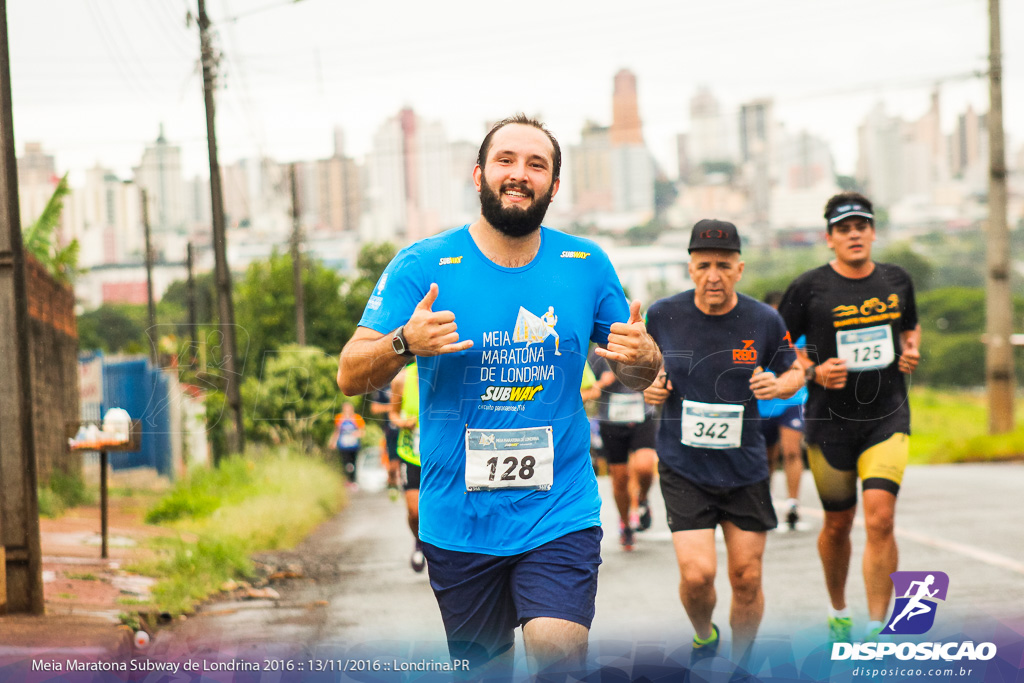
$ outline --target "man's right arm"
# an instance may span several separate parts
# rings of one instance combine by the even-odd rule
[[[339,367],[337,381],[339,387],[345,395],[351,396],[369,393],[388,385],[394,377],[405,365],[409,359],[396,353],[391,344],[391,335],[386,335],[366,327],[358,327],[355,333],[342,350],[339,360]]]
[[[349,396],[369,393],[388,384],[408,361],[408,357],[397,354],[391,344],[392,336],[366,327],[358,327],[356,332],[343,349],[340,356],[337,383],[342,392]],[[438,295],[438,285],[432,282],[426,295],[416,306],[412,315],[402,328],[408,349],[417,356],[433,356],[465,350],[473,345],[472,340],[459,341],[454,313],[450,311],[433,311],[432,306]]]

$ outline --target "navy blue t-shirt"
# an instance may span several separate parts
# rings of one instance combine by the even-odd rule
[[[706,315],[694,304],[694,291],[690,290],[655,302],[648,311],[647,329],[662,350],[666,373],[674,388],[663,407],[657,438],[657,452],[662,462],[676,473],[697,484],[719,487],[738,487],[761,481],[769,477],[764,438],[761,430],[757,401],[748,385],[754,369],[759,366],[780,375],[791,367],[796,358],[782,318],[769,306],[739,293],[737,305],[725,315]],[[699,436],[702,442],[721,441],[713,447],[698,447],[683,444],[684,426],[690,430],[687,438],[693,442]],[[730,418],[715,419],[716,411],[708,406],[719,406],[717,414],[738,413]],[[684,399],[690,410],[686,426],[683,420]],[[695,405],[708,419],[693,416]],[[736,442],[736,447],[721,447]]]

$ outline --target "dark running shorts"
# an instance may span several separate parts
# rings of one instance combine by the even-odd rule
[[[898,496],[909,455],[909,440],[905,416],[893,416],[874,420],[856,421],[834,418],[826,425],[819,425],[816,429],[815,441],[808,444],[808,464],[812,472],[823,507],[826,511],[843,511],[854,507],[857,502],[856,480],[861,480],[863,489],[882,489]]]
[[[404,491],[419,490],[420,486],[420,480],[421,466],[409,463],[403,460],[400,466],[400,474],[402,485]]]
[[[389,461],[396,461],[400,460],[398,453],[398,446],[399,430],[389,427],[384,429],[383,429]]]
[[[777,519],[770,495],[768,479],[753,484],[731,488],[709,487],[694,483],[667,467],[663,462],[659,462],[659,474],[661,490],[666,506],[666,518],[671,532],[704,529],[711,529],[723,522],[731,522],[741,530],[755,532],[767,531],[777,527]]]
[[[655,449],[657,422],[653,417],[648,417],[643,423],[625,423],[599,422],[599,430],[603,444],[603,453],[609,465],[616,464],[627,464],[630,453],[643,448]]]
[[[803,409],[803,405],[794,405],[788,407],[781,413],[769,418],[761,418],[761,426],[767,447],[774,446],[779,440],[779,428],[784,427],[798,431],[803,432],[804,426]]]
[[[427,562],[429,578],[442,615],[452,659],[469,659],[471,666],[478,666],[500,655],[513,646],[515,628],[533,618],[548,617],[579,623],[589,629],[594,616],[602,531],[600,527],[593,527],[568,534],[527,552],[510,556],[500,556],[445,550],[424,542],[422,546]]]

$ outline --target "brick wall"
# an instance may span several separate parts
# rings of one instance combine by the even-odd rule
[[[79,420],[78,357],[78,339],[73,288],[57,282],[38,261],[27,255],[26,262],[26,275],[30,336],[31,375],[34,430],[38,479],[41,484],[48,481],[52,472],[56,470],[68,473],[78,473],[81,466],[81,455],[68,453],[65,432],[65,422]]]

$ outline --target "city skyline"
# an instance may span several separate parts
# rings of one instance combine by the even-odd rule
[[[492,10],[453,0],[433,5],[430,18],[365,6],[343,8],[323,0],[289,2],[210,0],[208,9],[222,50],[226,88],[218,91],[218,132],[223,163],[266,156],[282,162],[331,156],[335,126],[344,130],[347,154],[360,160],[370,151],[375,129],[405,106],[443,125],[450,140],[479,141],[488,122],[518,110],[543,117],[566,147],[577,143],[587,120],[611,125],[613,76],[623,67],[635,74],[643,138],[664,172],[675,177],[676,135],[693,131],[688,105],[700,86],[707,86],[731,115],[749,100],[772,98],[777,119],[794,135],[803,129],[831,144],[839,173],[855,172],[857,127],[880,100],[891,115],[916,118],[928,109],[933,85],[941,81],[943,130],[968,106],[987,111],[987,80],[965,75],[986,69],[987,7],[976,0],[866,2],[852,15],[842,3],[798,0],[766,6],[745,0],[699,5],[642,1],[611,14],[573,0],[546,9],[542,19],[503,31]],[[8,6],[16,141],[19,155],[26,142],[39,142],[73,178],[99,163],[126,177],[164,124],[166,138],[182,146],[182,165],[187,177],[205,171],[206,154],[195,23],[185,27],[185,11],[195,13],[194,2],[147,3],[37,0]],[[1024,8],[1003,2],[1004,88],[1011,157],[1019,143],[1014,125],[1023,109],[1024,59],[1009,36],[1024,34]]]

